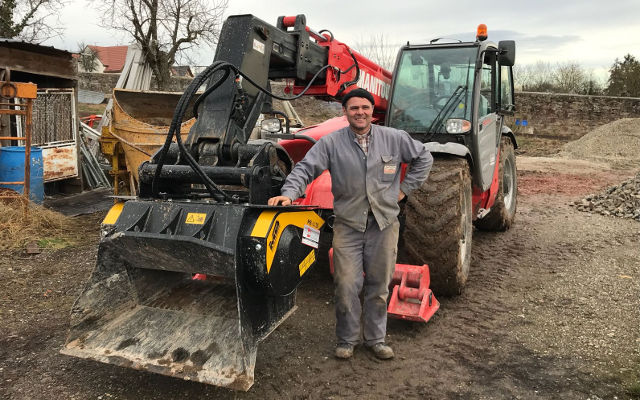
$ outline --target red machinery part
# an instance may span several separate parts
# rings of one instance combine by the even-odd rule
[[[284,27],[292,27],[295,25],[296,17],[297,16],[287,16],[283,17],[283,23]]]
[[[301,134],[312,137],[316,141],[334,131],[347,127],[349,124],[345,116],[334,117],[319,124],[306,127],[294,133]],[[278,142],[287,152],[295,163],[301,161],[309,150],[314,145],[309,141],[304,139],[283,139]]]
[[[81,117],[80,120],[92,128],[94,127],[94,123],[100,121],[102,117],[103,116],[99,115],[92,114],[92,115]]]
[[[388,307],[388,315],[394,318],[422,322],[427,322],[435,313],[439,308],[439,303],[429,288],[430,281],[429,270],[428,266],[425,264],[421,266],[404,264],[396,264],[395,271],[390,285],[393,289]]]
[[[388,316],[393,318],[419,322],[427,322],[435,313],[439,308],[440,304],[429,287],[430,281],[429,269],[427,263],[421,266],[404,264],[396,264],[390,285],[392,293],[387,310]],[[329,251],[330,273],[334,275],[333,251],[333,247]]]
[[[307,90],[306,95],[325,96],[340,98],[351,90],[360,87],[366,89],[373,95],[375,102],[375,113],[377,117],[383,119],[388,103],[391,85],[392,73],[354,50],[347,45],[337,40],[327,33],[318,33],[306,26],[305,29],[311,38],[315,39],[318,45],[326,47],[328,51],[328,64],[334,67],[327,70],[327,75],[324,84],[313,85]],[[285,28],[295,26],[296,16],[284,16],[282,22]],[[304,89],[304,85],[300,86],[295,85],[293,89],[293,94],[299,94]],[[356,85],[345,86],[347,82],[355,81],[358,77]],[[359,68],[353,68],[356,62]],[[286,88],[284,92],[289,92],[290,88]],[[359,76],[356,75],[359,69]]]
[[[498,191],[499,177],[500,151],[498,151],[491,185],[489,189],[483,192],[480,188],[473,188],[472,201],[474,213],[478,213],[479,209],[482,208],[488,210],[494,205]]]
[[[324,85],[314,85],[310,87],[306,94],[309,95],[329,95],[335,97],[340,97],[357,87],[353,85],[343,91],[342,84],[348,80],[354,80],[356,77],[356,68],[350,69],[354,62],[354,57],[357,62],[360,70],[359,78],[356,84],[357,86],[367,90],[373,95],[375,102],[375,112],[383,114],[387,109],[390,90],[392,73],[382,68],[343,43],[333,38],[333,40],[319,41],[318,44],[328,48],[328,64],[335,68],[328,70],[326,80]],[[304,88],[295,86],[292,93],[297,94]],[[337,70],[348,71],[344,75],[337,73]]]

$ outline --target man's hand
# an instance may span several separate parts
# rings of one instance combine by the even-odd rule
[[[397,201],[399,202],[403,200],[406,196],[405,193],[400,190],[398,195],[398,199]]]
[[[278,206],[276,205],[286,206],[291,205],[292,201],[291,199],[285,196],[277,196],[270,198],[268,201],[268,205],[271,206]]]

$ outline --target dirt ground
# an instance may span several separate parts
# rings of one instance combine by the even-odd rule
[[[0,254],[0,398],[23,399],[157,399],[184,398],[249,399],[309,398],[314,399],[371,398],[480,399],[617,399],[640,398],[640,224],[636,221],[583,213],[571,208],[568,203],[630,177],[634,171],[609,169],[601,165],[519,155],[518,159],[519,197],[517,223],[506,233],[474,232],[472,268],[466,292],[457,298],[441,298],[441,308],[428,324],[389,320],[388,341],[396,350],[395,360],[381,362],[360,347],[350,361],[334,360],[332,284],[326,263],[315,268],[298,291],[298,311],[260,345],[256,367],[256,382],[249,392],[239,393],[220,388],[60,355],[69,322],[69,310],[95,263],[101,213],[77,218],[77,225],[84,238],[74,246],[29,257],[18,252]]]

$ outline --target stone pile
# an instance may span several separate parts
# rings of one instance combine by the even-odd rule
[[[605,162],[614,167],[623,168],[635,168],[640,166],[640,118],[623,118],[598,127],[594,129],[579,139],[568,143],[564,146],[559,155],[566,158]]]
[[[570,205],[581,211],[625,218],[630,218],[640,222],[640,172],[634,177],[617,185],[610,187],[600,194],[590,195],[579,201]]]

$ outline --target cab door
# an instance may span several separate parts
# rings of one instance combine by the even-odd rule
[[[474,139],[475,143],[474,156],[476,163],[474,170],[474,179],[484,192],[490,187],[495,169],[499,147],[501,123],[501,117],[498,113],[497,104],[498,87],[497,82],[497,64],[495,51],[484,51],[481,69],[479,70],[475,84],[474,97]]]

